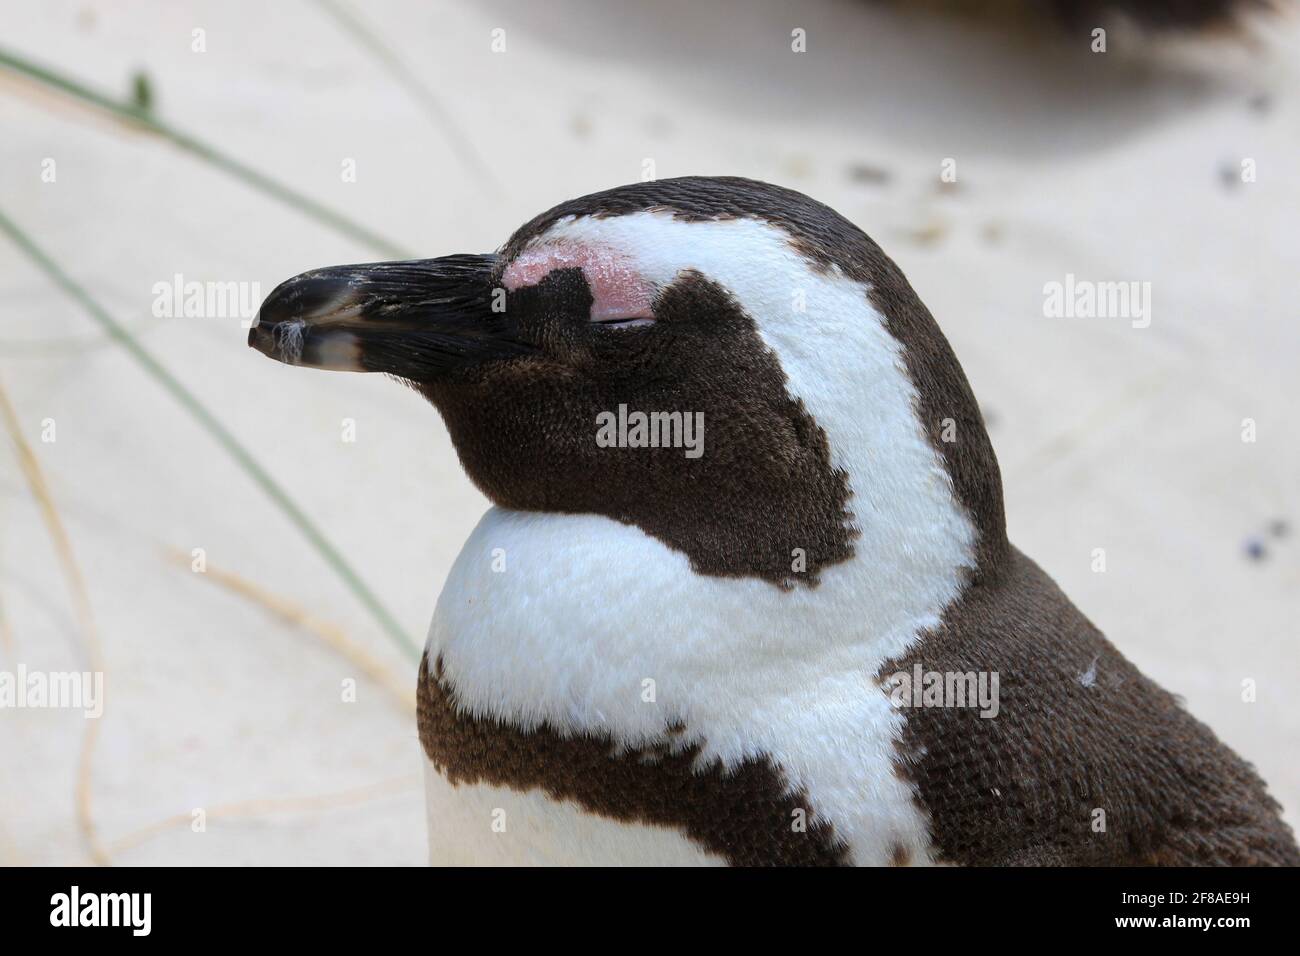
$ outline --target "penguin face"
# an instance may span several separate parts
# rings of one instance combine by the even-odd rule
[[[816,531],[818,566],[848,557],[853,535],[845,476],[834,467],[826,434],[787,387],[779,356],[762,339],[756,319],[733,291],[734,278],[713,274],[725,259],[753,266],[766,260],[745,242],[765,227],[733,219],[714,232],[705,224],[676,223],[663,212],[643,212],[617,216],[568,218],[524,241],[512,241],[497,264],[493,286],[504,291],[504,311],[529,354],[473,364],[415,384],[442,412],[467,473],[496,504],[516,510],[603,514],[638,526],[691,555],[697,570],[724,574],[737,567],[787,585],[797,524]],[[788,303],[792,277],[768,272],[772,285]],[[775,238],[786,260],[798,258],[781,236]]]
[[[249,344],[287,364],[386,372],[409,382],[440,410],[468,475],[495,504],[515,510],[601,514],[638,527],[686,554],[699,573],[759,577],[782,586],[817,582],[820,569],[851,557],[859,530],[852,505],[902,493],[899,484],[932,480],[922,462],[898,479],[885,467],[875,478],[849,475],[868,443],[876,454],[892,442],[917,444],[916,392],[899,370],[903,351],[867,297],[874,281],[904,279],[871,241],[827,208],[793,192],[744,180],[694,178],[628,186],[565,203],[527,223],[494,255],[342,267],[309,272],[278,287],[264,305]]]

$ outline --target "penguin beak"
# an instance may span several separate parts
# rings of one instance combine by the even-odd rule
[[[442,258],[339,266],[305,272],[279,285],[264,301],[249,333],[248,345],[285,364],[324,369],[386,373],[415,381],[425,381],[466,365],[518,356],[532,350],[517,339],[504,309],[505,291],[492,289],[498,257],[494,255],[455,255]]]

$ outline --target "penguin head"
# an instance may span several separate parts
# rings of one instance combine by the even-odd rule
[[[826,206],[786,189],[744,179],[691,177],[630,185],[563,203],[522,226],[496,254],[328,268],[293,277],[270,293],[249,336],[250,345],[289,365],[388,373],[410,384],[439,408],[468,476],[498,506],[527,511],[600,514],[636,526],[686,555],[696,573],[759,578],[785,588],[817,584],[822,573],[884,537],[901,542],[918,529],[934,534],[939,498],[959,499],[975,526],[939,532],[970,539],[971,548],[1003,540],[1000,479],[977,406],[947,342],[900,272],[868,237]]]

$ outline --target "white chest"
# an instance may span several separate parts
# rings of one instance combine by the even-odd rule
[[[874,682],[881,663],[905,650],[920,629],[934,625],[946,598],[936,583],[931,612],[916,614],[897,591],[871,622],[852,595],[862,585],[855,561],[828,570],[819,589],[783,591],[764,582],[704,577],[691,572],[686,558],[636,529],[594,516],[529,515],[492,509],[472,534],[449,578],[429,633],[429,660],[441,657],[446,677],[474,714],[501,718],[522,729],[546,725],[566,734],[606,734],[627,747],[645,746],[679,725],[704,760],[730,768],[763,756],[782,769],[790,789],[807,795],[807,822],[828,821],[859,865],[889,864],[901,852],[918,863],[930,858],[927,823],[891,764],[902,718]],[[719,862],[671,830],[608,820],[541,794],[475,784],[452,787],[431,770],[428,801],[433,859],[484,862]]]

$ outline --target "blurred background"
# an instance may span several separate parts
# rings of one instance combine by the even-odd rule
[[[1010,533],[1129,657],[1258,767],[1294,825],[1300,820],[1297,478],[1296,380],[1300,121],[1300,24],[1290,9],[1207,31],[1149,33],[1087,12],[1081,22],[1036,22],[1011,3],[987,20],[963,4],[865,2],[400,2],[0,2],[0,674],[102,671],[103,717],[72,709],[0,708],[0,863],[417,864],[426,859],[421,770],[412,699],[418,652],[446,571],[487,504],[463,476],[436,411],[387,379],[286,369],[247,349],[245,325],[260,299],[285,277],[325,264],[493,250],[524,220],[566,198],[651,176],[735,174],[781,183],[828,203],[866,230],[898,261],[951,340],[985,409],[1006,486]],[[1045,315],[1044,286],[1067,279],[1150,282],[1150,322]]]

